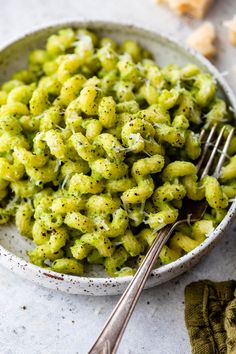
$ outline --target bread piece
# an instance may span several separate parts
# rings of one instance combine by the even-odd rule
[[[198,51],[206,57],[210,59],[210,58],[214,57],[217,51],[216,47],[214,44],[216,37],[215,29],[212,23],[208,22],[205,22],[205,23],[193,32],[187,39],[187,44]]]
[[[235,14],[233,18],[232,19],[232,20],[224,22],[224,24],[227,28],[228,26],[229,32],[229,39],[232,45],[236,46],[236,15]]]
[[[202,19],[206,14],[209,8],[212,4],[214,0],[156,0],[157,3],[161,3],[167,5],[178,14],[181,15],[187,14],[198,19]]]

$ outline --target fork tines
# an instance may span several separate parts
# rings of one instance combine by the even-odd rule
[[[217,128],[217,124],[214,124],[210,130],[209,133],[204,129],[201,130],[200,135],[200,140],[203,145],[202,153],[199,161],[197,165],[197,171],[199,172],[202,167],[205,166],[199,175],[200,180],[210,173],[214,163],[216,159],[217,154],[221,145],[222,145],[220,152],[220,156],[218,160],[215,168],[211,175],[218,179],[225,160],[227,156],[227,152],[232,138],[234,134],[234,128],[231,129],[225,140],[224,139],[224,134],[226,129],[226,125],[222,127],[216,137]],[[209,151],[209,147],[214,147],[208,156]],[[203,139],[207,133],[208,134],[204,143],[203,143]],[[206,166],[202,163],[207,159]]]

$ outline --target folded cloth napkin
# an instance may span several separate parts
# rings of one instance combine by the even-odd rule
[[[192,354],[236,354],[236,281],[230,281],[217,283],[206,280],[192,283],[187,286],[185,290],[185,320],[192,347]]]

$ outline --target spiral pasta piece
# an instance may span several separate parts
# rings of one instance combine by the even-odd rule
[[[226,182],[235,178],[236,176],[235,168],[236,166],[236,155],[232,157],[231,158],[228,164],[222,168],[221,176],[221,180],[224,182]]]
[[[20,206],[19,207],[16,213],[16,218],[15,216],[16,221],[16,225],[18,230],[21,234],[30,238],[31,238],[32,234],[32,228],[33,224],[32,220],[33,216],[33,210],[31,205],[27,203],[25,203]]]
[[[12,163],[14,164],[9,163],[7,159],[2,157],[0,157],[0,174],[2,178],[3,179],[7,181],[12,182],[20,180],[23,176],[25,172],[24,166],[19,162],[16,160]]]
[[[61,258],[59,259],[58,259],[53,262],[51,267],[53,271],[60,273],[68,274],[81,275],[83,274],[84,270],[83,264],[73,259],[67,258]]]
[[[222,190],[220,185],[218,181],[214,177],[210,176],[206,176],[204,180],[205,189],[205,193],[206,199],[209,205],[213,208],[226,208],[228,205],[228,199],[227,197]]]
[[[127,173],[128,169],[128,166],[123,162],[119,163],[117,162],[113,162],[108,159],[100,158],[90,163],[90,167],[92,171],[93,176],[99,180],[103,178],[108,180],[111,179],[115,180],[116,179],[120,179],[124,177]]]
[[[110,222],[107,220],[103,218],[99,218],[96,220],[97,228],[105,235],[110,238],[114,238],[124,234],[129,224],[128,212],[121,208],[118,208],[112,215],[112,221]]]
[[[110,240],[100,232],[96,232],[92,233],[89,233],[85,234],[78,240],[76,240],[74,246],[71,247],[72,255],[73,253],[74,258],[78,259],[82,259],[86,257],[90,249],[90,247],[93,247],[97,249],[99,253],[100,254],[105,257],[110,257],[112,254],[114,250],[113,246]],[[86,249],[86,245],[90,246]]]
[[[81,125],[85,130],[86,128],[86,138],[87,138],[89,142],[93,142],[96,138],[97,137],[101,134],[103,128],[101,123],[96,119],[87,119],[86,121],[81,123]]]
[[[119,247],[112,255],[112,257],[109,257],[105,259],[104,265],[107,272],[110,276],[115,277],[123,276],[128,275],[133,275],[133,271],[132,268],[126,267],[121,268],[125,263],[127,260],[129,256],[128,252],[122,247]]]
[[[147,218],[146,222],[150,227],[150,228],[155,230],[156,231],[157,231],[164,227],[165,225],[173,223],[177,220],[178,216],[178,210],[170,205],[164,202],[161,206],[161,210],[155,213],[150,213],[148,217]],[[159,208],[160,210],[160,205]]]
[[[83,233],[90,232],[93,230],[94,226],[92,220],[86,216],[78,212],[73,211],[66,214],[64,221],[65,224],[71,228],[77,229]]]
[[[109,128],[113,127],[116,123],[117,122],[116,109],[116,103],[112,97],[110,96],[108,97],[103,97],[100,102],[99,105],[98,110],[99,120],[101,123],[105,128]]]
[[[170,163],[164,170],[162,175],[164,180],[171,180],[175,178],[182,177],[190,175],[195,175],[196,173],[196,167],[192,163],[184,161],[177,161]]]
[[[155,130],[150,123],[144,120],[137,118],[133,120],[132,120],[124,125],[121,134],[123,144],[131,149],[132,152],[137,153],[141,151],[145,150],[145,139],[152,138],[155,136]]]
[[[138,186],[130,189],[123,193],[121,198],[124,204],[132,204],[141,203],[147,199],[152,195],[154,188],[154,184],[152,178],[147,175],[154,173],[160,172],[164,165],[164,158],[160,155],[155,155],[149,158],[141,159],[134,163],[131,170],[134,177]]]
[[[98,156],[95,150],[86,137],[81,133],[76,133],[71,136],[70,140],[74,148],[80,157],[84,160],[90,162],[96,160]]]
[[[15,147],[14,150],[14,155],[17,159],[20,162],[25,166],[33,167],[34,168],[38,168],[43,166],[47,163],[48,159],[48,156],[42,155],[37,155],[27,150],[23,147]]]
[[[117,138],[110,134],[106,133],[102,133],[95,139],[94,144],[99,146],[102,147],[106,154],[109,160],[118,162],[118,163],[122,162],[125,158],[125,153],[123,147]]]
[[[69,185],[69,192],[72,194],[76,193],[81,194],[85,194],[89,193],[94,194],[100,193],[104,190],[104,185],[102,181],[99,181],[94,178],[93,177],[82,174],[74,174],[71,179]]]

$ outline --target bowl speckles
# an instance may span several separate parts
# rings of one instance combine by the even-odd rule
[[[111,23],[107,22],[92,21],[90,22],[76,22],[64,23],[46,28],[41,29],[35,32],[28,34],[4,48],[0,52],[0,84],[9,78],[12,73],[27,66],[27,56],[30,50],[42,46],[49,35],[55,32],[60,28],[65,27],[85,27],[90,28],[103,36],[109,36],[119,41],[129,38],[135,39],[143,46],[151,50],[160,65],[171,63],[184,64],[188,62],[192,62],[198,65],[205,71],[212,73],[218,82],[220,95],[230,104],[234,111],[236,111],[236,100],[231,90],[223,78],[215,67],[199,54],[194,51],[181,46],[174,41],[162,35],[129,25]],[[96,295],[115,295],[123,292],[130,280],[130,277],[116,278],[108,278],[97,270],[97,276],[93,276],[94,272],[85,277],[72,276],[60,274],[40,268],[28,262],[26,252],[32,245],[30,241],[18,234],[14,225],[8,225],[0,227],[0,263],[21,276],[49,288],[62,291],[73,294]],[[229,225],[233,220],[236,214],[236,202],[234,202],[223,221],[219,225],[200,246],[171,264],[165,265],[153,270],[145,288],[153,287],[169,280],[188,270],[198,262],[202,256],[208,253],[223,235]]]

